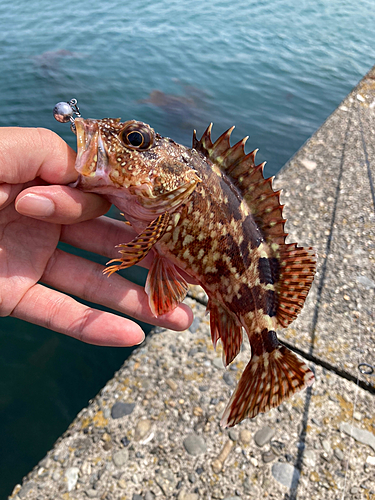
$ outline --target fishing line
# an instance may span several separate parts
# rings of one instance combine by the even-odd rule
[[[368,176],[372,198],[374,210],[375,213],[375,193],[374,182],[373,182],[369,159],[364,134],[361,117],[360,107],[357,103],[357,108],[361,133],[361,137],[362,141],[363,149]]]
[[[351,436],[349,448],[349,456],[346,462],[346,466],[344,482],[344,487],[343,491],[342,500],[344,500],[346,492],[347,486],[347,480],[351,456],[354,442],[353,431],[354,423],[353,425],[354,419],[354,414],[356,410],[357,401],[359,390],[359,374],[360,370],[359,366],[361,365],[360,358],[361,354],[359,352],[358,359],[358,363],[357,382],[355,390],[355,396],[354,400],[353,407],[351,422]],[[359,327],[358,340],[358,345],[361,345],[361,330]],[[358,322],[359,324],[359,319]]]
[[[375,386],[371,384],[365,380],[358,380],[357,376],[350,373],[321,358],[309,353],[304,350],[297,347],[284,339],[279,341],[288,348],[305,359],[317,365],[322,367],[326,370],[336,374],[341,378],[343,378],[351,382],[355,383],[364,390],[371,394],[375,394]],[[361,362],[358,366],[360,372],[365,375],[372,375],[375,373],[375,369],[371,364]]]
[[[343,175],[345,158],[346,146],[348,143],[349,131],[351,127],[352,119],[352,115],[349,115],[342,144],[342,149],[334,201],[331,218],[328,238],[326,243],[324,259],[320,271],[320,276],[318,284],[311,327],[311,333],[309,351],[301,353],[303,357],[312,360],[315,344],[316,331],[324,287],[326,283],[326,277],[328,266],[328,258],[331,253],[331,247],[338,202],[340,196],[341,184]],[[304,444],[306,436],[305,436],[311,401],[311,387],[308,387],[306,393],[305,406],[303,418],[303,426],[299,436],[299,442]],[[296,480],[294,489],[290,488],[289,493],[285,495],[284,500],[296,500],[300,479],[300,475],[296,476]],[[295,464],[297,470],[297,465],[301,468],[303,462],[304,448],[300,446]],[[317,362],[323,366],[323,364],[320,360]],[[293,346],[294,351],[298,350]]]
[[[357,378],[351,423],[351,439],[349,449],[349,457],[346,464],[346,467],[342,500],[344,500],[347,487],[349,466],[352,453],[354,440],[353,436],[354,418],[354,413],[356,410],[359,388],[359,373],[363,373],[371,376],[374,372],[374,367],[370,364],[361,362],[360,358],[361,354],[359,352],[358,359],[358,365]],[[372,198],[374,210],[375,212],[375,194],[374,185],[372,177],[366,144],[361,117],[361,113],[359,104],[357,104],[357,108],[363,151],[365,159]],[[361,328],[359,328],[358,339],[358,345],[361,345]],[[359,318],[357,321],[359,326]]]

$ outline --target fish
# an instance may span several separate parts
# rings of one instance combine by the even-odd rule
[[[176,94],[166,93],[157,89],[152,90],[147,98],[139,100],[138,102],[148,104],[158,108],[164,113],[166,122],[173,124],[173,128],[186,129],[191,130],[192,124],[201,123],[205,114],[205,110],[208,103],[207,98],[207,94],[203,91],[190,85],[184,85],[177,80],[176,83],[179,83],[183,90],[183,94]]]
[[[171,112],[180,112],[182,108],[183,111],[192,109],[190,108],[196,106],[194,99],[189,97],[176,95],[172,94],[167,94],[162,91],[158,90],[153,90],[149,95],[147,99],[144,99],[139,102],[144,103],[149,103],[161,108],[167,110]]]
[[[84,57],[84,55],[76,52],[72,52],[63,48],[58,50],[44,52],[41,54],[33,56],[31,58],[44,76],[53,76],[58,73],[59,73],[61,61],[65,58],[75,58],[80,59]]]
[[[199,140],[194,130],[192,147],[188,148],[158,134],[147,124],[134,120],[77,118],[75,122],[77,139],[76,169],[79,175],[75,185],[79,189],[100,194],[120,209],[137,234],[131,242],[119,244],[119,258],[110,260],[104,272],[109,275],[138,263],[151,251],[155,254],[145,285],[151,311],[157,317],[174,309],[186,296],[189,286],[181,270],[200,284],[208,296],[207,311],[210,317],[210,328],[213,345],[221,341],[223,348],[223,365],[228,366],[240,352],[244,331],[248,336],[251,348],[251,356],[221,418],[221,427],[232,427],[246,418],[252,418],[277,406],[288,397],[313,383],[315,375],[301,359],[278,340],[276,330],[287,327],[300,313],[314,278],[316,267],[316,254],[312,247],[301,247],[294,243],[287,243],[279,191],[273,191],[272,178],[263,178],[264,163],[255,165],[256,150],[245,153],[246,137],[232,146],[230,142],[233,126],[212,142],[211,123]]]

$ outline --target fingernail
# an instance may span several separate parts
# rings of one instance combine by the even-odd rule
[[[145,334],[143,334],[143,337],[141,341],[133,345],[139,345],[143,343],[145,339]]]
[[[24,196],[18,200],[15,207],[18,212],[24,215],[38,217],[47,217],[51,215],[55,212],[55,206],[53,202],[49,199],[45,197],[30,193]]]
[[[0,186],[0,206],[2,205],[8,200],[9,196],[10,186],[8,185],[2,185],[4,186]]]

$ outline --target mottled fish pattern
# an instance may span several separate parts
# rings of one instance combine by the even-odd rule
[[[231,147],[230,136],[234,126],[212,143],[210,125],[199,141],[194,133],[192,149],[187,148],[159,135],[145,123],[133,121],[122,122],[118,119],[86,120],[79,117],[76,121],[78,149],[76,167],[80,175],[76,185],[83,190],[101,193],[121,210],[138,235],[132,242],[120,245],[120,258],[112,260],[105,272],[109,274],[137,263],[153,248],[155,257],[147,278],[146,286],[150,307],[155,316],[162,315],[176,307],[185,297],[189,286],[178,270],[183,270],[197,280],[207,293],[212,341],[215,347],[220,338],[223,345],[223,360],[226,367],[240,352],[243,329],[248,336],[251,347],[251,357],[222,417],[221,424],[225,427],[233,426],[245,418],[251,418],[280,404],[284,399],[313,382],[313,374],[303,361],[278,341],[275,330],[289,325],[301,310],[314,277],[317,262],[313,249],[285,243],[286,236],[279,193],[272,190],[272,178],[263,179],[264,164],[255,165],[256,151],[245,154],[246,138]]]

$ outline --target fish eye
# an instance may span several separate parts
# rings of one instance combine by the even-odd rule
[[[144,138],[142,134],[138,131],[134,131],[127,134],[126,138],[129,143],[130,144],[135,147],[141,147],[144,143]]]
[[[149,149],[152,146],[154,137],[153,136],[153,131],[144,124],[142,123],[132,123],[128,125],[121,131],[119,136],[124,145],[130,149],[145,150]]]

